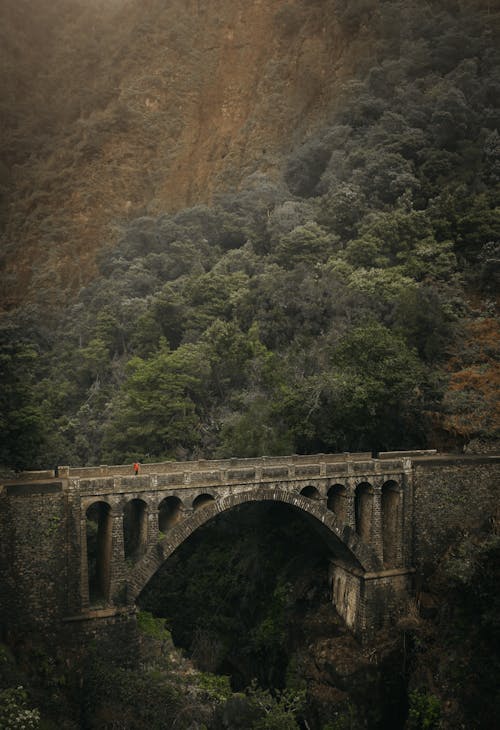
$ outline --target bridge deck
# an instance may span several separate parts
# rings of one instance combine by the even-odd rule
[[[360,452],[352,453],[348,452],[329,454],[294,455],[251,458],[236,458],[217,460],[204,460],[175,462],[171,461],[140,464],[140,473],[144,475],[187,473],[192,473],[208,471],[229,471],[235,469],[290,467],[304,467],[308,465],[333,464],[345,464],[362,462],[374,464],[379,461],[396,461],[401,462],[402,459],[431,458],[437,455],[437,450],[415,450],[407,451],[381,452],[374,459],[371,452]],[[132,464],[122,465],[104,465],[85,467],[60,466],[55,470],[34,471],[22,472],[16,475],[16,481],[28,482],[56,478],[96,478],[110,476],[128,476],[133,473]]]

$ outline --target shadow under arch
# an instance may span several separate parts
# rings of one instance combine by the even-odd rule
[[[272,501],[288,505],[300,512],[304,513],[312,525],[331,548],[336,557],[356,568],[365,572],[381,570],[381,562],[371,547],[363,542],[353,529],[340,523],[331,511],[320,502],[281,488],[259,487],[218,499],[198,510],[172,528],[164,539],[152,546],[149,550],[136,564],[129,575],[127,595],[129,603],[133,603],[156,572],[167,559],[194,531],[216,516],[239,505],[252,502]]]
[[[102,600],[107,601],[109,597],[111,576],[112,552],[112,529],[111,506],[106,500],[97,499],[87,505],[85,513],[87,570],[88,584],[88,594],[91,605]]]

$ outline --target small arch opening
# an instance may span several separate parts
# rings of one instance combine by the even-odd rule
[[[333,511],[340,522],[345,524],[347,521],[347,489],[341,484],[335,484],[330,487],[327,496],[327,506],[329,510]]]
[[[142,499],[133,499],[125,505],[123,512],[123,524],[124,554],[126,559],[136,560],[145,552],[147,545],[147,505]]]
[[[159,530],[164,533],[175,524],[178,522],[181,516],[183,508],[183,503],[178,497],[170,496],[162,500],[159,506],[159,513],[158,518],[159,526]]]
[[[89,599],[91,604],[109,600],[110,587],[112,544],[112,523],[110,506],[107,502],[98,501],[89,506],[86,511],[86,532]]]
[[[206,506],[214,501],[214,497],[209,494],[202,494],[194,499],[193,504],[193,508],[195,511],[200,508],[206,507]]]
[[[399,515],[400,491],[396,482],[392,481],[388,481],[382,487],[382,501],[381,499],[382,515],[383,551],[383,562],[386,567],[395,567],[397,561],[398,555],[397,545],[398,541],[398,527]]]
[[[301,490],[300,494],[310,499],[318,500],[322,498],[319,491],[316,487],[312,486],[306,486]]]
[[[355,495],[355,525],[357,534],[366,542],[371,542],[373,504],[373,487],[368,483],[364,482],[357,485]]]

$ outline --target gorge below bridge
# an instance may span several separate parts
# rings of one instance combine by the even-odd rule
[[[498,523],[499,455],[450,455],[419,451],[381,453],[374,459],[370,453],[337,454],[145,464],[135,476],[131,465],[80,468],[59,467],[56,472],[26,472],[0,486],[0,566],[3,578],[0,620],[3,633],[21,635],[31,632],[56,633],[65,629],[94,635],[104,627],[108,632],[135,620],[135,600],[164,562],[196,529],[218,515],[245,503],[274,501],[300,513],[322,537],[331,551],[328,578],[332,601],[351,632],[363,640],[378,629],[392,626],[405,609],[407,602],[454,534]]]

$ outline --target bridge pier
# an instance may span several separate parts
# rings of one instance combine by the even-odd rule
[[[79,531],[80,559],[80,595],[81,607],[83,611],[87,611],[90,606],[90,595],[89,578],[88,561],[87,538],[86,532],[87,530],[87,519],[85,511],[82,511],[80,515]]]
[[[403,472],[401,482],[401,502],[400,506],[402,518],[400,527],[401,533],[401,544],[400,548],[402,565],[415,565],[415,558],[413,550],[413,540],[415,525],[414,503],[415,497],[414,471],[410,459],[403,459]]]
[[[147,539],[148,549],[154,544],[158,541],[159,531],[159,508],[149,507],[147,514]]]
[[[122,512],[113,510],[111,513],[112,527],[112,563],[109,596],[112,601],[118,603],[123,601],[124,597],[126,576],[128,572],[125,557],[125,553],[123,523],[123,516]]]
[[[373,487],[372,522],[372,527],[370,543],[382,564],[383,562],[383,538],[382,515],[382,489],[381,485],[375,484]]]
[[[329,570],[329,583],[331,590],[332,602],[338,613],[358,639],[363,642],[369,640],[375,632],[393,625],[402,614],[406,608],[411,589],[413,569],[399,568],[369,572],[365,572],[336,560],[331,560]]]
[[[392,482],[388,482],[383,485],[381,492],[381,499],[380,503],[382,512],[381,530],[382,559],[385,568],[395,568],[404,565],[403,547],[402,543],[403,537],[403,524],[404,518],[403,507],[403,492],[402,487]]]
[[[346,506],[346,524],[354,530],[356,529],[355,503],[355,499],[356,481],[353,477],[349,477],[346,481],[347,485]]]

